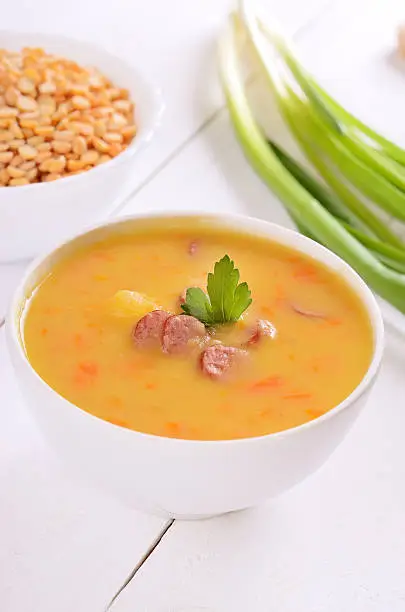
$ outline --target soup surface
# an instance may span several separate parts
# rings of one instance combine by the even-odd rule
[[[57,392],[84,410],[115,424],[142,432],[177,438],[211,440],[256,436],[291,428],[322,415],[347,397],[360,382],[370,363],[372,351],[372,331],[368,317],[358,298],[341,278],[311,259],[270,241],[220,228],[195,220],[164,220],[138,222],[139,229],[130,233],[113,233],[92,244],[81,245],[64,255],[28,299],[24,327],[24,343],[29,360],[40,376]],[[207,274],[224,254],[229,254],[252,293],[252,303],[238,322],[209,329],[206,337],[199,334],[188,343],[185,350],[169,350],[160,337],[143,344],[145,328],[149,332],[151,317],[143,318],[149,311],[160,310],[180,314],[181,295],[188,286],[206,287]],[[133,303],[129,290],[148,297]],[[186,319],[170,319],[173,330]],[[238,355],[224,354],[224,345]],[[222,365],[228,364],[232,363],[223,376]]]

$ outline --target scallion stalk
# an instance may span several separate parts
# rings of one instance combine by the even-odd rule
[[[247,0],[240,0],[240,13],[245,27],[267,79],[275,94],[282,114],[291,128],[291,117],[297,116],[301,125],[305,120],[305,131],[312,142],[316,142],[339,169],[359,190],[390,214],[405,222],[405,193],[393,183],[353,154],[344,137],[340,132],[338,122],[334,121],[331,128],[329,116],[325,119],[324,107],[319,103],[318,96],[314,94],[312,88],[306,79],[306,72],[295,59],[286,43],[284,43],[278,33],[266,29],[267,34],[275,41],[275,46],[279,50],[308,100],[313,103],[313,108],[296,94],[289,85],[285,84],[275,71],[272,58],[270,59],[266,42],[262,35],[257,17],[250,11]]]
[[[267,142],[283,165],[302,186],[320,203],[334,216],[340,220],[353,224],[361,226],[360,222],[355,215],[351,215],[345,208],[337,197],[312,176],[299,164],[293,159],[289,155],[273,142],[269,141]]]
[[[374,238],[357,227],[353,225],[353,219],[349,219],[344,208],[338,198],[319,182],[299,164],[294,160],[284,151],[274,143],[269,140],[269,145],[275,153],[284,166],[305,189],[319,201],[332,215],[336,217],[346,230],[370,250],[374,253],[376,257],[386,265],[400,272],[405,272],[405,252],[402,248],[398,248]],[[307,235],[310,233],[307,227],[297,225],[301,232]]]
[[[289,126],[302,150],[306,156],[329,186],[338,197],[341,203],[345,205],[349,210],[363,225],[374,233],[377,237],[398,248],[405,248],[400,238],[385,225],[377,215],[348,187],[344,178],[337,169],[326,160],[324,155],[320,155],[314,145],[310,138],[310,131],[306,131],[306,125],[301,116],[292,112],[290,107],[284,109]]]
[[[372,129],[346,110],[337,102],[329,96],[311,75],[307,75],[309,80],[318,97],[324,104],[340,121],[345,123],[346,127],[352,128],[355,133],[363,134],[376,143],[377,147],[387,156],[394,160],[401,166],[405,166],[405,150],[390,141]]]
[[[229,26],[220,41],[220,59],[221,77],[232,123],[246,156],[258,173],[285,205],[291,214],[303,228],[307,228],[316,239],[337,253],[358,271],[369,285],[384,298],[405,313],[405,277],[385,266],[354,237],[301,185],[283,165],[267,142],[250,109],[240,72],[238,54],[236,50],[237,40],[234,20],[233,27]]]
[[[368,140],[374,142],[376,151],[383,153],[400,165],[405,165],[405,151],[378,133],[347,111],[324,90],[315,79],[300,63],[291,43],[281,32],[278,24],[274,22],[273,26],[269,27],[263,20],[259,20],[259,27],[265,35],[274,45],[285,61],[288,67],[307,96],[320,111],[321,115],[327,118],[328,122],[339,132],[346,133],[352,138],[362,134],[367,136]],[[241,3],[241,14],[247,16],[246,4]],[[391,167],[395,174],[400,168]]]
[[[331,130],[327,130],[313,109],[290,90],[289,95],[280,100],[280,105],[284,116],[290,125],[291,117],[296,118],[301,130],[305,130],[308,139],[316,144],[337,167],[342,174],[360,191],[387,212],[405,222],[405,193],[382,175],[360,159],[346,146],[342,136],[334,134]]]

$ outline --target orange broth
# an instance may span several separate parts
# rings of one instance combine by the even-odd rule
[[[129,234],[112,233],[96,243],[81,246],[61,258],[29,299],[24,326],[24,342],[29,361],[41,377],[58,393],[82,409],[100,418],[137,431],[163,436],[204,440],[229,439],[264,435],[300,425],[325,413],[346,398],[360,382],[371,361],[373,338],[369,318],[359,299],[343,279],[308,257],[271,241],[190,221],[181,225],[156,220]],[[229,255],[252,291],[253,302],[241,322],[218,330],[216,336],[226,344],[237,346],[242,333],[259,318],[271,321],[277,330],[276,338],[265,338],[249,349],[249,357],[228,379],[214,380],[200,372],[198,347],[184,355],[166,355],[160,349],[141,350],[135,346],[130,333],[138,317],[118,316],[111,309],[111,298],[121,289],[137,291],[153,297],[159,306],[174,313],[180,313],[178,297],[186,287],[205,284],[207,274],[225,253]],[[190,242],[195,243],[195,252],[189,253]]]

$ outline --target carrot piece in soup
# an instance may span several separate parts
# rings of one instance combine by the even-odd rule
[[[170,437],[178,437],[180,433],[180,427],[179,423],[175,422],[167,422],[165,426],[166,434]]]
[[[325,323],[326,322],[329,325],[333,327],[342,325],[342,320],[337,318],[333,318],[331,319],[326,319]]]
[[[98,375],[99,368],[97,363],[92,361],[89,361],[85,362],[80,362],[78,366],[79,370],[85,374],[93,377]]]
[[[297,255],[286,256],[286,261],[288,261],[290,263],[300,263],[304,260],[303,259],[301,256]]]
[[[256,392],[265,391],[269,389],[279,388],[283,383],[283,379],[279,376],[270,376],[266,378],[258,381],[250,385],[249,389]]]
[[[111,417],[105,417],[105,420],[115,425],[126,428],[130,428],[130,426],[128,422],[122,419]]]
[[[319,271],[316,266],[310,263],[303,262],[295,266],[294,270],[293,275],[297,280],[300,280],[310,282],[320,283],[322,281],[319,275]]]
[[[261,307],[261,312],[263,315],[264,316],[270,319],[271,318],[273,318],[274,314],[274,309],[270,307],[265,305],[266,306]]]
[[[324,413],[323,411],[311,409],[309,409],[304,412],[312,419],[314,419],[319,417],[323,415]]]
[[[304,400],[312,398],[312,394],[310,393],[293,393],[286,395],[282,396],[283,399],[290,400]]]

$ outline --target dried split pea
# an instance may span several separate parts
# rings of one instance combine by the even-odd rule
[[[29,184],[29,180],[26,178],[13,178],[12,180],[11,178],[8,184],[8,185],[13,186],[20,186],[27,185]]]
[[[0,49],[0,186],[17,186],[36,182],[49,181],[88,171],[120,154],[136,135],[137,128],[134,119],[134,104],[130,99],[128,90],[118,87],[97,70],[83,67],[70,60],[48,54],[42,49],[26,47],[18,53]]]
[[[35,159],[37,157],[38,153],[37,149],[33,146],[27,145],[21,145],[18,150],[19,154],[23,159],[27,161]]]

